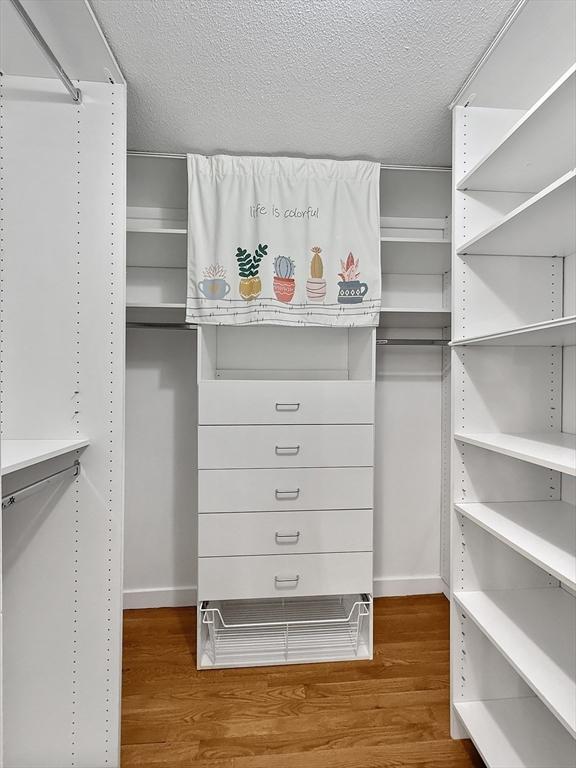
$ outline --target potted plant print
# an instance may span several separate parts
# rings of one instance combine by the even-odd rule
[[[295,290],[295,282],[294,278],[295,264],[291,258],[284,256],[277,256],[274,262],[274,267],[275,275],[273,279],[273,286],[274,292],[278,300],[285,303],[289,303],[293,298]]]
[[[308,300],[312,302],[319,303],[324,301],[326,293],[326,281],[323,277],[323,263],[320,255],[321,251],[320,247],[316,246],[311,249],[313,254],[310,265],[310,277],[307,281],[306,286],[306,292]]]
[[[261,260],[267,253],[267,245],[258,244],[253,255],[240,247],[237,248],[236,257],[238,264],[240,281],[239,284],[239,291],[242,298],[247,301],[253,300],[259,296],[261,292],[261,280],[258,274]]]
[[[345,262],[341,260],[341,264],[342,272],[338,273],[341,280],[338,284],[339,285],[338,302],[342,304],[356,304],[361,303],[368,290],[368,284],[359,281],[360,272],[358,271],[359,259],[354,257],[350,251]]]
[[[216,300],[224,298],[230,292],[230,286],[226,279],[226,269],[221,265],[216,264],[208,266],[203,272],[203,280],[197,283],[198,289],[205,297],[212,300]]]

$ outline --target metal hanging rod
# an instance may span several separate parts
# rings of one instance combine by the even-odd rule
[[[34,492],[41,487],[51,483],[56,479],[60,479],[67,475],[71,474],[75,477],[79,475],[80,469],[80,462],[76,459],[72,465],[49,475],[33,483],[29,484],[2,498],[2,511],[15,504],[23,495],[27,495]]]
[[[408,338],[376,338],[376,346],[449,346],[449,339],[430,339]]]
[[[445,166],[421,166],[399,165],[391,165],[380,163],[381,169],[390,170],[415,171],[452,172],[451,167]],[[175,159],[186,159],[187,155],[183,153],[167,153],[153,152],[134,150],[128,150],[127,155],[133,157],[149,157]]]
[[[74,102],[81,103],[82,99],[82,94],[80,89],[76,88],[40,32],[24,8],[19,0],[11,0],[13,6],[21,18],[47,59],[66,88],[69,92]]]
[[[193,324],[183,323],[165,323],[143,322],[130,321],[126,322],[126,328],[160,329],[177,330],[197,330],[198,326]]]

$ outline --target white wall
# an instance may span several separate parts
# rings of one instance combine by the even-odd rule
[[[132,329],[127,331],[126,428],[126,490],[124,591],[126,607],[152,607],[183,604],[194,604],[196,572],[197,443],[196,336],[194,332],[163,329]]]

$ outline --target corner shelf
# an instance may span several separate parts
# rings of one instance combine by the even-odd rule
[[[492,225],[463,243],[457,250],[458,255],[478,254],[493,255],[536,256],[564,256],[572,254],[576,249],[576,224],[574,213],[576,206],[576,170],[571,170]]]
[[[451,342],[451,346],[480,345],[523,346],[564,346],[576,344],[576,316],[569,316],[546,322],[533,324],[480,336],[457,339]]]
[[[576,435],[561,432],[516,434],[506,433],[464,433],[458,432],[454,434],[454,440],[473,445],[544,467],[571,475],[576,477]]]
[[[33,466],[44,461],[84,448],[89,445],[89,440],[76,438],[67,440],[42,440],[38,439],[2,440],[1,447],[1,457],[2,463],[1,474],[4,475]]]
[[[455,508],[464,516],[528,559],[572,589],[576,589],[576,507],[563,501],[521,501],[515,502],[456,503]]]
[[[531,193],[543,188],[550,180],[575,164],[576,68],[574,64],[504,136],[495,147],[485,154],[457,183],[457,190],[481,190]]]
[[[477,749],[488,768],[573,768],[576,758],[576,745],[569,735],[536,697],[494,700],[458,702],[454,704],[454,709],[466,728]]]
[[[572,736],[576,736],[576,697],[574,691],[576,676],[576,660],[573,651],[576,640],[576,605],[574,599],[563,588],[551,588],[455,592],[453,597],[466,614],[499,650],[515,670],[534,691]]]

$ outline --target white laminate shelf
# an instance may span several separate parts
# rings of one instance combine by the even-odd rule
[[[460,702],[453,706],[488,768],[573,768],[576,763],[576,743],[546,709],[542,703],[534,697]]]
[[[454,592],[454,597],[465,615],[472,620],[501,653],[572,736],[576,736],[576,698],[575,694],[576,676],[576,600],[562,588],[541,588],[537,589],[527,589]]]
[[[417,328],[441,328],[450,326],[451,322],[451,312],[445,309],[411,308],[382,307],[380,313],[380,327]]]
[[[541,189],[576,163],[576,65],[572,65],[547,92],[501,139],[498,144],[483,156],[458,182],[457,190],[483,190],[533,193]]]
[[[128,206],[126,224],[127,232],[158,234],[187,234],[187,213],[186,209],[176,209],[145,207]]]
[[[480,345],[489,346],[493,345],[506,346],[564,346],[576,344],[576,315],[540,323],[533,324],[491,333],[480,336],[457,339],[451,342],[451,346]]]
[[[415,237],[395,237],[381,236],[380,241],[382,242],[399,243],[428,244],[440,244],[450,246],[451,242],[451,239],[429,237],[429,238],[421,237],[423,238]]]
[[[185,309],[187,304],[179,302],[175,303],[161,302],[154,302],[150,303],[140,302],[127,302],[126,305],[127,309]]]
[[[89,440],[76,438],[67,440],[2,440],[0,448],[2,466],[1,471],[3,475],[33,466],[41,462],[79,450],[89,445]]]
[[[565,433],[526,433],[522,434],[502,433],[468,433],[458,432],[453,435],[455,440],[486,449],[531,463],[571,475],[576,475],[576,435]]]
[[[576,251],[576,218],[573,213],[576,208],[576,170],[571,170],[480,233],[464,242],[457,250],[458,255],[480,254],[489,255],[542,256],[568,256]]]
[[[183,235],[187,234],[187,230],[188,229],[176,226],[178,222],[165,222],[161,225],[128,218],[126,227],[127,232],[131,232],[155,234],[172,234]]]
[[[570,588],[576,589],[576,506],[562,501],[521,501],[517,502],[458,503],[454,506],[461,514],[546,571]]]

